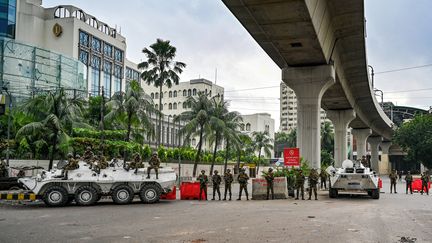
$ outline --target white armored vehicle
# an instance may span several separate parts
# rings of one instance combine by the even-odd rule
[[[31,178],[22,178],[18,180],[22,184],[39,198],[43,200],[48,206],[63,206],[75,200],[76,204],[85,206],[95,204],[103,196],[110,196],[115,204],[126,204],[131,203],[135,195],[138,195],[142,202],[147,203],[153,203],[159,201],[160,195],[170,192],[174,187],[176,180],[176,174],[172,168],[165,167],[159,169],[158,180],[153,172],[148,180],[147,176],[147,172],[145,168],[127,170],[122,167],[117,165],[96,171],[92,170],[87,163],[80,161],[78,169],[68,171],[67,179],[64,178],[61,169],[56,169],[49,171],[44,171],[36,176]]]
[[[330,181],[329,198],[336,198],[339,192],[355,193],[364,192],[366,193],[374,199],[379,199],[380,193],[379,182],[379,178],[374,171],[367,167],[364,167],[359,161],[355,162],[349,160],[345,160],[342,164],[342,168],[335,168],[331,166],[326,169],[326,171],[330,176]]]

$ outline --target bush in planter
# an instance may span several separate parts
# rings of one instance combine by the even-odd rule
[[[165,148],[163,146],[159,146],[158,151],[157,151],[159,159],[163,162],[166,162],[167,158],[167,156]]]

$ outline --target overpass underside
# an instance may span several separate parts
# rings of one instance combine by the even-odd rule
[[[294,90],[298,99],[298,145],[301,149],[302,156],[307,159],[313,167],[320,168],[320,136],[319,111],[321,107],[326,110],[335,127],[335,160],[337,165],[347,158],[346,139],[346,131],[348,126],[354,129],[359,155],[365,155],[367,141],[372,145],[372,153],[377,152],[382,141],[388,142],[391,138],[393,131],[392,124],[381,108],[376,100],[370,85],[366,59],[364,4],[363,0],[223,0],[224,3],[262,48],[282,70],[282,79],[288,86]],[[374,169],[378,170],[378,156],[372,155]]]

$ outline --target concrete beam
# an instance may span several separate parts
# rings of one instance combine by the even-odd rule
[[[372,130],[368,128],[364,128],[366,129],[352,129],[352,135],[355,137],[356,143],[357,159],[360,159],[364,156],[366,156],[366,141],[368,137],[372,134]]]
[[[335,71],[333,65],[322,65],[318,66],[295,67],[290,67],[282,69],[282,80],[296,93],[297,99],[297,145],[300,149],[301,156],[309,162],[309,166],[319,169],[321,161],[320,154],[321,149],[320,128],[320,116],[321,100],[324,93],[327,89],[335,83]]]
[[[371,147],[371,168],[379,174],[380,173],[379,168],[379,146],[383,139],[381,136],[378,136],[374,137],[369,137],[368,140],[367,140]]]
[[[332,121],[334,128],[335,132],[334,137],[334,151],[335,167],[341,167],[343,161],[348,158],[347,149],[347,134],[348,124],[356,117],[354,109],[347,109],[345,110],[327,110],[326,113],[327,117]]]

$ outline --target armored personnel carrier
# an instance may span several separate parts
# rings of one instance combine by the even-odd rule
[[[136,170],[129,170],[117,165],[96,171],[90,168],[90,166],[86,163],[80,160],[78,169],[68,171],[67,179],[63,176],[62,169],[56,169],[49,171],[43,171],[35,176],[30,178],[20,178],[18,181],[24,185],[30,192],[35,194],[37,198],[41,199],[49,206],[62,206],[66,205],[74,200],[79,205],[88,206],[96,203],[103,196],[110,196],[115,204],[130,204],[137,194],[143,203],[154,203],[160,200],[160,195],[170,192],[174,186],[176,181],[176,174],[172,168],[160,168],[157,180],[155,174],[150,174],[149,180],[147,177],[147,172],[145,168],[141,168]]]
[[[365,167],[358,161],[354,162],[350,160],[345,160],[342,164],[342,168],[335,168],[331,166],[326,169],[326,171],[330,176],[330,181],[329,198],[337,198],[339,193],[343,192],[346,193],[357,193],[361,192],[366,193],[374,199],[379,199],[380,193],[379,182],[379,178],[374,171],[369,168]]]

